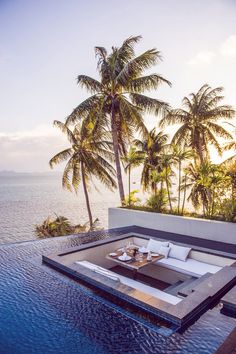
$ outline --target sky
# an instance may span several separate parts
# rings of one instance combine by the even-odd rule
[[[205,82],[214,87],[221,86],[225,88],[225,103],[236,106],[236,1],[232,0],[145,0],[86,0],[42,0],[38,1],[26,0],[0,0],[0,170],[12,170],[20,172],[49,172],[48,160],[55,154],[67,146],[65,139],[52,125],[53,120],[64,120],[78,104],[89,95],[77,87],[76,78],[79,73],[98,78],[94,46],[103,46],[109,49],[113,46],[118,46],[130,35],[142,35],[143,39],[136,47],[137,54],[154,47],[161,51],[163,59],[152,71],[161,74],[172,82],[172,87],[163,86],[152,96],[169,102],[173,108],[180,107],[182,98],[190,93],[198,90]],[[149,128],[157,126],[157,118],[151,116],[144,118]],[[173,133],[173,127],[168,131]]]

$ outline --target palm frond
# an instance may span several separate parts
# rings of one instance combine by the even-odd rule
[[[116,59],[115,68],[116,73],[119,73],[126,63],[132,59],[133,59],[134,55],[135,55],[134,50],[134,45],[137,44],[142,37],[140,36],[131,36],[124,41],[121,47],[117,49],[116,55]]]
[[[209,121],[204,124],[214,133],[218,135],[218,136],[223,138],[228,139],[228,140],[233,138],[231,134],[220,125],[210,121]]]
[[[232,119],[235,115],[235,110],[231,107],[233,106],[227,105],[224,105],[213,108],[212,110],[208,110],[205,114],[205,118],[207,119],[211,119],[218,120],[224,118],[228,119]]]
[[[117,83],[121,84],[122,85],[126,85],[127,82],[138,77],[142,74],[144,70],[148,69],[162,59],[161,58],[160,52],[155,49],[151,49],[146,51],[139,56],[128,62],[120,72],[117,77],[116,79]]]
[[[67,125],[62,122],[55,120],[54,119],[53,125],[58,128],[65,134],[66,134],[67,138],[68,139],[70,143],[75,144],[76,144],[76,139],[73,133],[68,127]]]
[[[77,193],[78,191],[78,187],[81,181],[81,171],[80,162],[76,160],[74,160],[73,163],[72,176],[72,180],[71,182],[75,192]]]
[[[182,109],[175,109],[168,111],[168,110],[165,112],[164,117],[160,120],[159,125],[162,128],[168,125],[173,124],[177,124],[186,123],[188,120],[190,115],[188,114],[190,113]]]
[[[66,125],[68,125],[73,124],[82,119],[85,118],[93,111],[99,110],[100,98],[97,94],[94,95],[85,100],[76,107],[71,114],[67,117],[66,121]]]
[[[96,93],[100,92],[102,90],[102,86],[100,82],[88,76],[84,75],[79,75],[77,78],[77,83],[83,88],[84,88],[89,92],[93,94]]]
[[[65,189],[70,190],[68,191],[72,192],[71,184],[71,180],[70,176],[73,171],[73,158],[70,158],[65,167],[64,172],[63,170],[62,183],[62,187]]]
[[[166,102],[152,98],[151,98],[147,96],[136,93],[131,93],[130,96],[132,102],[138,107],[144,110],[145,112],[154,114],[156,115],[161,114],[161,115],[167,112],[170,108],[168,104]]]
[[[130,125],[135,127],[136,131],[143,132],[147,131],[146,130],[146,129],[139,107],[137,107],[127,100],[124,96],[120,96],[118,99],[119,102],[120,112],[124,120]]]
[[[98,58],[100,62],[101,59],[102,61],[106,60],[107,54],[107,52],[105,48],[103,47],[96,46],[95,49],[95,54]]]
[[[56,165],[66,160],[72,156],[73,154],[73,150],[71,148],[67,148],[69,149],[66,149],[62,151],[57,154],[51,159],[50,158],[49,164],[52,169],[55,165]]]
[[[170,81],[167,80],[161,76],[156,74],[151,74],[153,75],[144,76],[134,79],[130,82],[128,84],[128,89],[135,93],[141,93],[146,90],[148,91],[155,90],[163,83],[167,83],[170,87],[171,85]]]

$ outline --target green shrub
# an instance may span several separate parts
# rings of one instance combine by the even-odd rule
[[[139,204],[141,200],[135,195],[140,192],[138,191],[140,190],[134,190],[129,194],[131,195],[127,195],[125,199],[124,206],[129,207],[134,206]]]
[[[65,217],[63,216],[57,216],[54,218],[49,217],[42,222],[42,224],[38,225],[35,226],[35,232],[38,237],[43,238],[52,237],[63,236],[73,234],[77,234],[83,232],[96,230],[100,228],[98,224],[98,219],[95,220],[91,228],[89,228],[89,223],[74,225]]]
[[[165,190],[159,190],[161,191],[157,191],[157,193],[153,195],[150,196],[146,203],[147,206],[154,210],[158,212],[163,212],[168,202],[168,198],[167,191]]]

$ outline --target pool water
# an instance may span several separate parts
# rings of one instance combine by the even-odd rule
[[[47,254],[91,240],[91,237],[68,236],[60,238],[4,245],[0,246],[0,354],[6,354],[55,353],[59,354],[88,353],[171,353],[214,353],[219,346],[236,325],[236,320],[221,314],[218,307],[206,313],[183,333],[176,333],[168,328],[162,328],[158,325],[148,324],[148,320],[143,320],[131,313],[95,293],[90,289],[72,280],[41,263],[41,254]],[[101,235],[93,236],[93,240],[110,236],[105,232]]]

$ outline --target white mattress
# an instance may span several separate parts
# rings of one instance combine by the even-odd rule
[[[172,304],[174,305],[183,300],[179,298],[170,294],[168,294],[162,291],[149,286],[137,281],[123,276],[96,265],[90,262],[86,261],[78,261],[74,263],[76,263],[81,265],[92,270],[102,274],[102,275],[107,276],[112,279],[119,281],[124,284],[139,290],[147,294]]]
[[[165,259],[165,258],[158,261],[155,264],[180,272],[193,276],[199,277],[209,272],[209,273],[213,273],[213,274],[219,271],[222,267],[217,266],[195,260],[196,259],[189,258],[185,261],[178,260],[170,257],[170,258]]]

